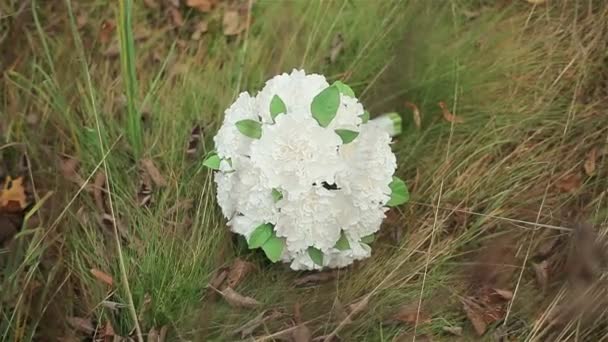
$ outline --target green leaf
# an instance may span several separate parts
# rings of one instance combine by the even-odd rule
[[[369,121],[370,117],[370,114],[366,109],[362,115],[360,115],[360,116],[362,120],[362,123],[367,123]]]
[[[393,177],[393,179],[389,186],[391,190],[391,195],[390,200],[385,204],[391,207],[400,205],[407,202],[409,199],[409,193],[406,185],[403,180],[402,180],[397,177]]]
[[[265,253],[269,260],[274,263],[280,260],[281,255],[284,248],[285,244],[284,240],[279,238],[273,233],[271,237],[262,245],[262,249]]]
[[[251,138],[256,139],[260,139],[262,132],[261,123],[255,120],[247,119],[236,122],[236,126],[239,131],[244,135]]]
[[[342,231],[340,237],[336,243],[335,248],[336,248],[341,251],[347,250],[350,249],[350,245],[347,238],[346,237],[344,231]]]
[[[249,238],[248,245],[250,249],[254,249],[263,246],[267,241],[273,234],[273,227],[270,223],[266,223],[260,225],[254,230]]]
[[[314,263],[320,266],[323,266],[323,252],[320,250],[314,247],[309,247],[308,250],[307,249],[309,255]]]
[[[272,196],[275,203],[282,199],[283,197],[282,193],[278,190],[278,189],[274,188],[272,190]]]
[[[215,152],[211,152],[203,162],[203,165],[213,170],[219,170],[221,161],[219,156]]]
[[[343,144],[347,144],[353,141],[359,134],[359,132],[343,129],[338,129],[334,131],[336,132],[335,133],[339,135],[343,142]]]
[[[374,241],[375,237],[374,234],[370,234],[370,235],[365,236],[361,238],[361,242],[365,243],[369,245],[370,244]]]
[[[313,99],[311,105],[311,111],[313,116],[319,124],[319,125],[323,127],[327,127],[334,118],[338,110],[340,103],[340,93],[337,87],[331,86],[322,91],[317,95]]]
[[[355,94],[351,87],[346,84],[340,81],[336,81],[331,85],[337,87],[339,91],[341,94],[355,98]]]
[[[278,95],[274,95],[270,103],[270,113],[273,120],[280,114],[283,113],[287,113],[286,105],[283,101]]]

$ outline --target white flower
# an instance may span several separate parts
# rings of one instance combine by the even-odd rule
[[[295,70],[288,74],[283,74],[270,79],[255,98],[244,92],[226,111],[223,123],[214,139],[220,163],[214,179],[217,186],[217,200],[232,232],[243,236],[248,240],[258,226],[268,223],[273,226],[273,233],[285,243],[279,258],[295,270],[307,270],[342,267],[371,256],[371,247],[361,239],[378,231],[385,216],[387,202],[391,194],[390,184],[396,167],[396,159],[390,148],[391,139],[384,126],[371,121],[363,124],[361,119],[364,109],[356,98],[341,94],[336,114],[327,127],[321,127],[311,112],[311,104],[314,98],[329,85],[322,75],[307,75],[302,71]],[[236,123],[247,118],[260,123],[261,136],[257,139],[246,136],[237,129]],[[272,119],[270,115],[270,103],[276,94],[285,104],[286,111]],[[335,130],[350,130],[359,133],[351,143],[345,144]]]
[[[297,116],[290,113],[279,115],[276,119],[276,123],[272,125],[264,125],[261,138],[252,143],[251,152],[251,159],[253,164],[259,167],[271,187],[288,191],[291,195],[296,196],[310,188],[314,184],[321,185],[322,181],[333,185],[335,176],[341,169],[343,165],[338,155],[338,147],[341,143],[340,137],[330,130],[320,127],[316,121],[310,116]]]
[[[241,134],[236,127],[235,123],[241,120],[250,119],[255,120],[259,120],[255,107],[255,99],[251,97],[248,93],[245,92],[240,94],[236,101],[225,111],[224,122],[214,138],[214,141],[218,155],[225,158],[233,158],[240,155],[248,155],[252,139]]]
[[[310,108],[312,100],[319,92],[329,86],[324,76],[313,74],[306,75],[304,70],[294,70],[289,74],[285,73],[278,75],[267,81],[265,86],[256,96],[258,112],[264,123],[271,123],[272,121],[270,114],[270,104],[273,97],[277,94],[284,103],[289,113],[299,113],[296,115],[310,116]]]

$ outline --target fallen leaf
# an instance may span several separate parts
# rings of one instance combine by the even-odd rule
[[[103,52],[103,56],[109,58],[114,58],[119,56],[120,54],[120,48],[118,43],[116,42],[117,43],[113,43]]]
[[[405,106],[411,110],[412,110],[413,115],[413,119],[416,127],[419,129],[421,128],[421,117],[420,112],[417,106],[414,104],[410,102],[405,102]]]
[[[110,286],[113,286],[113,277],[108,274],[98,269],[95,268],[91,268],[93,269],[90,269],[91,274],[98,280]]]
[[[105,325],[102,333],[103,339],[104,342],[113,342],[114,340],[115,335],[115,331],[110,321],[107,321]]]
[[[336,275],[336,271],[327,271],[323,272],[316,272],[307,274],[294,280],[294,285],[298,287],[308,286],[315,285],[329,281],[335,279]]]
[[[178,8],[180,5],[180,0],[166,0],[166,2],[167,2],[172,6]]]
[[[63,177],[67,180],[76,184],[81,187],[85,184],[84,179],[79,175],[78,170],[79,166],[79,162],[77,159],[70,157],[61,157],[59,164],[60,171]]]
[[[310,330],[306,325],[302,324],[300,324],[294,329],[292,334],[293,340],[295,342],[310,342],[312,339],[312,334]]]
[[[587,154],[586,159],[584,163],[584,169],[587,175],[591,176],[595,174],[596,166],[597,154],[597,148],[592,148]]]
[[[166,341],[166,337],[168,332],[168,327],[167,325],[163,325],[160,330],[159,337],[159,342],[163,342]]]
[[[178,28],[183,26],[184,24],[184,20],[179,8],[172,6],[167,9],[167,10],[172,23],[173,23],[174,27]]]
[[[217,1],[218,0],[186,0],[186,5],[204,13],[207,13],[211,11],[215,5]]]
[[[558,244],[560,240],[559,235],[550,235],[550,236],[544,236],[536,251],[535,256],[541,258],[547,258],[550,254]],[[546,230],[546,235],[553,234],[548,230]]]
[[[493,290],[502,298],[505,300],[509,301],[510,300],[513,298],[513,292],[509,290],[494,288]]]
[[[536,5],[544,4],[547,0],[526,0],[527,2],[531,4]]]
[[[143,0],[144,5],[149,8],[152,9],[158,9],[159,7],[159,3],[155,0]]]
[[[548,269],[549,265],[547,260],[544,260],[539,263],[532,263],[533,268],[535,273],[537,283],[542,292],[544,293],[547,291],[548,287]]]
[[[456,336],[462,336],[463,332],[463,331],[462,327],[456,326],[446,326],[442,327],[442,330],[447,332]]]
[[[138,206],[143,207],[147,206],[151,203],[153,190],[152,187],[152,181],[150,175],[146,172],[140,169],[139,176],[139,184],[137,196],[138,198]]]
[[[106,182],[106,176],[104,172],[99,171],[96,175],[94,180],[93,187],[93,192],[94,200],[98,210],[103,214],[106,213],[106,208],[104,198],[104,194]]]
[[[196,154],[200,141],[202,137],[202,131],[200,125],[195,125],[192,129],[190,135],[187,147],[186,153],[188,157],[192,157]]]
[[[480,311],[482,310],[480,306],[469,300],[463,302],[464,310],[469,320],[472,324],[478,336],[482,336],[485,332],[487,328],[487,325],[481,312]]]
[[[78,331],[88,333],[92,333],[96,330],[93,324],[90,319],[83,318],[79,317],[68,317],[67,320],[68,324],[73,328]]]
[[[581,176],[577,173],[564,176],[557,180],[556,187],[560,190],[564,192],[568,192],[572,193],[576,191],[581,188],[582,184]]]
[[[232,288],[236,288],[240,283],[251,271],[255,269],[255,265],[253,263],[245,261],[237,257],[233,263],[227,276],[227,286]]]
[[[34,113],[31,113],[26,116],[25,120],[27,124],[33,126],[37,125],[39,121],[39,117],[38,115]]]
[[[145,170],[150,176],[155,185],[159,187],[163,187],[167,186],[167,182],[161,174],[151,159],[143,159],[141,162],[143,167]]]
[[[270,311],[264,311],[259,314],[254,318],[246,323],[238,329],[234,331],[234,335],[240,334],[242,339],[254,333],[256,329],[257,329],[267,321],[273,321],[277,319],[283,315],[280,311],[276,310],[272,310]]]
[[[451,123],[464,123],[464,121],[462,118],[458,117],[452,113],[451,113],[444,101],[440,101],[438,104],[440,107],[442,111],[443,116],[445,120]]]
[[[23,181],[23,177],[18,177],[13,179],[9,176],[7,176],[0,188],[0,212],[11,213],[18,213],[23,211],[28,206],[27,198]]]
[[[240,16],[237,10],[226,10],[223,15],[222,26],[224,35],[229,36],[237,35],[243,32],[246,28],[246,23],[244,19]]]
[[[86,14],[85,13],[81,13],[76,16],[76,26],[78,30],[82,30],[87,24],[88,22],[88,18]]]
[[[103,20],[100,27],[99,34],[99,39],[101,43],[101,44],[105,45],[111,41],[114,31],[116,26],[113,20]]]
[[[208,22],[205,20],[199,20],[194,27],[194,30],[191,36],[192,41],[193,40],[199,40],[202,36],[202,35],[208,31]]]
[[[430,323],[431,319],[426,313],[421,310],[419,312],[417,303],[413,304],[407,304],[400,307],[397,313],[393,315],[393,319],[401,322],[414,325],[419,324]]]
[[[222,268],[218,270],[210,281],[209,286],[216,289],[223,289],[223,285],[225,280],[226,280],[229,273],[229,269],[227,268]],[[214,291],[212,294],[215,293]]]
[[[256,300],[252,297],[244,296],[235,291],[231,287],[226,287],[222,292],[216,289],[228,303],[229,304],[234,307],[247,308],[254,308],[262,304]]]
[[[342,35],[343,34],[338,33],[333,39],[331,44],[330,51],[328,59],[330,63],[335,63],[340,55],[344,48],[344,39]]]
[[[157,331],[153,326],[148,333],[147,338],[147,342],[158,342],[159,340],[159,336]]]

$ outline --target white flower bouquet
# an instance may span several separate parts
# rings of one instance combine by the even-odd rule
[[[369,256],[374,235],[379,229],[388,207],[405,203],[409,197],[405,182],[393,176],[396,168],[396,159],[390,148],[391,137],[401,132],[401,121],[398,115],[371,120],[351,88],[339,81],[329,85],[324,76],[294,70],[291,74],[283,74],[270,79],[255,98],[245,91],[226,111],[223,124],[214,138],[216,150],[205,159],[204,164],[216,171],[214,177],[217,187],[217,201],[232,231],[245,237],[250,249],[261,248],[272,262],[289,262],[292,269],[303,270],[342,267]]]

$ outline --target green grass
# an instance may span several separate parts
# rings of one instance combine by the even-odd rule
[[[336,298],[345,305],[370,295],[370,306],[339,334],[345,341],[386,340],[415,329],[412,325],[383,324],[400,305],[422,301],[432,320],[415,328],[417,333],[448,339],[443,326],[464,326],[467,339],[475,336],[459,304],[469,287],[483,285],[517,290],[505,327],[520,339],[551,339],[546,320],[537,320],[554,297],[539,295],[530,263],[536,245],[548,227],[573,227],[574,223],[562,217],[572,211],[606,231],[608,219],[606,207],[606,154],[599,157],[595,177],[583,176],[583,187],[572,194],[555,189],[560,176],[581,170],[588,151],[608,144],[608,127],[600,114],[608,94],[601,83],[606,82],[607,6],[598,0],[533,6],[526,3],[483,5],[484,1],[339,1],[283,2],[261,1],[253,7],[250,30],[232,40],[221,35],[221,17],[211,15],[210,30],[201,41],[189,41],[186,29],[163,32],[158,28],[159,12],[128,0],[109,7],[102,0],[79,5],[59,4],[60,12],[51,12],[48,4],[38,2],[19,19],[24,25],[16,26],[18,5],[9,1],[1,25],[12,28],[4,41],[22,41],[19,63],[4,64],[1,116],[9,118],[0,143],[2,153],[15,149],[4,145],[14,142],[26,144],[38,200],[51,190],[55,192],[33,214],[35,222],[0,253],[0,334],[3,340],[34,340],[75,334],[65,318],[71,316],[92,318],[101,325],[110,320],[118,335],[145,336],[150,329],[168,325],[170,340],[231,340],[230,333],[261,312],[234,309],[212,298],[206,285],[217,269],[239,257],[253,262],[259,267],[237,290],[264,303],[263,309],[276,308],[291,312],[295,302],[302,304],[303,316],[316,337],[329,333],[340,324],[332,308]],[[301,67],[350,84],[373,116],[395,110],[403,113],[404,131],[393,146],[399,162],[398,175],[410,186],[411,202],[400,208],[397,222],[385,227],[403,232],[399,242],[384,234],[374,244],[373,258],[340,272],[337,281],[312,288],[293,288],[292,281],[299,275],[283,265],[270,265],[261,255],[239,248],[230,235],[215,203],[212,176],[201,164],[226,109],[240,89],[256,92],[270,76]],[[89,191],[65,180],[57,169],[57,155],[72,155],[80,161],[80,176],[92,182],[98,171],[107,174],[111,214],[120,225],[98,223],[100,214]],[[502,262],[515,264],[507,278],[489,280],[467,265],[487,261],[475,256],[494,241],[512,241],[514,253]],[[154,189],[152,205],[140,207],[137,202],[139,160],[150,157],[168,181],[167,187]],[[120,59],[104,57],[97,30],[103,19],[116,18]],[[569,324],[552,336],[575,334],[582,338],[604,333],[600,324]],[[194,159],[185,154],[190,131],[198,123],[202,130],[201,147]],[[331,41],[340,32],[346,45],[335,63],[327,63]],[[273,322],[255,334],[262,338],[292,326],[288,320]],[[443,101],[465,123],[451,124],[442,118],[438,102]],[[110,289],[90,274],[93,267],[113,275],[115,286]],[[422,128],[417,128],[404,101],[416,103],[422,115]],[[133,30],[144,27],[153,30],[149,39],[135,42]],[[114,312],[101,305],[105,299],[126,305]],[[24,120],[29,112],[38,114],[39,122],[33,127]],[[86,13],[90,22],[79,30],[76,18]],[[559,290],[561,275],[555,275],[555,290]],[[479,10],[479,16],[471,20],[466,14]],[[189,20],[201,14],[184,11]]]

